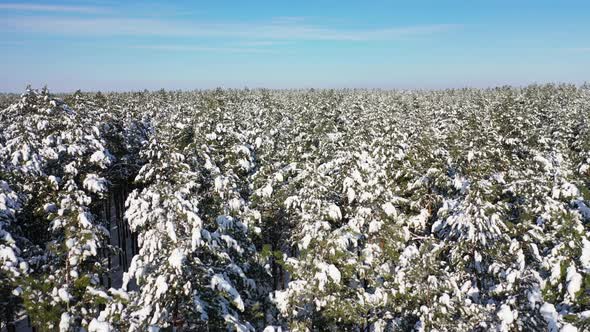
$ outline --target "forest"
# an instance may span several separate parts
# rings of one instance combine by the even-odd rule
[[[590,85],[548,84],[480,89],[414,90],[313,90],[224,89],[185,91],[99,92],[51,93],[47,88],[26,90],[22,95],[0,94],[0,329],[14,332],[19,321],[27,320],[35,331],[356,331],[590,331]]]

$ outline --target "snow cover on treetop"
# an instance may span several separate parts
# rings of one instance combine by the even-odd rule
[[[484,90],[408,91],[323,90],[313,91],[223,90],[186,92],[80,93],[55,97],[46,90],[29,90],[0,114],[0,329],[26,314],[36,327],[64,331],[153,331],[173,327],[180,330],[279,331],[582,331],[590,328],[590,94],[589,86],[548,85]],[[121,237],[129,237],[133,256],[124,272],[114,266],[130,250]],[[125,200],[120,209],[111,207],[112,200]]]

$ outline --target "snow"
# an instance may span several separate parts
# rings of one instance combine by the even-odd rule
[[[92,227],[93,225],[91,221],[92,215],[87,212],[83,212],[78,215],[78,221],[81,227],[87,229],[93,228]]]
[[[261,197],[266,198],[270,198],[273,192],[273,188],[271,184],[272,183],[267,183],[267,185],[260,190],[260,193]]]
[[[43,211],[47,213],[56,213],[58,210],[57,205],[53,203],[46,203],[43,207]],[[1,205],[0,207],[1,209]]]
[[[71,162],[64,167],[64,171],[69,174],[76,175],[78,174],[78,170],[75,162]]]
[[[219,237],[226,243],[226,244],[228,248],[233,248],[233,249],[240,254],[242,254],[244,250],[234,238],[228,235],[224,234]]]
[[[15,296],[20,296],[23,292],[22,286],[21,288],[20,286],[12,290],[11,294],[13,294]]]
[[[219,274],[215,274],[211,279],[211,288],[223,291],[227,293],[230,297],[233,303],[240,311],[244,311],[244,303],[240,295],[236,289],[232,285],[223,275]]]
[[[288,313],[290,307],[289,302],[290,298],[301,292],[305,290],[305,289],[308,284],[305,280],[294,280],[289,283],[289,287],[285,290],[277,291],[271,294],[271,300],[276,306],[279,311],[284,314]]]
[[[37,123],[37,129],[38,131],[42,131],[48,128],[49,124],[49,121],[46,120],[42,120]]]
[[[98,165],[102,168],[105,168],[109,166],[112,162],[114,158],[108,151],[109,150],[98,150],[93,153],[90,158],[90,162],[94,163]]]
[[[356,197],[356,193],[354,189],[352,188],[348,188],[346,192],[348,202],[351,203],[353,203],[354,202]]]
[[[252,169],[252,165],[251,164],[248,160],[244,159],[240,159],[238,162],[241,168],[245,171],[250,171]]]
[[[409,221],[409,225],[413,227],[415,227],[419,229],[423,229],[425,226],[429,216],[430,215],[428,210],[426,209],[421,209],[420,214],[412,217]]]
[[[440,303],[448,307],[450,307],[450,298],[448,294],[446,293],[439,298],[439,303]]]
[[[383,203],[382,208],[383,210],[387,216],[392,217],[396,216],[397,214],[396,209],[392,203],[390,202],[388,202],[384,204]]]
[[[0,260],[6,262],[11,262],[16,263],[18,260],[15,254],[13,249],[10,247],[5,246],[1,244],[0,245]]]
[[[53,187],[54,189],[58,189],[61,181],[61,179],[55,176],[52,175],[47,178],[49,182]]]
[[[552,166],[551,162],[547,159],[540,155],[536,155],[533,159],[534,161],[538,163],[546,170],[548,170],[552,168]]]
[[[193,302],[195,306],[196,311],[201,313],[200,318],[205,321],[208,320],[208,315],[206,310],[206,306],[204,302],[202,301],[198,295],[195,295],[193,299]]]
[[[578,273],[574,264],[572,263],[568,268],[566,274],[567,292],[571,300],[574,301],[576,297],[576,293],[580,291],[583,279],[581,274]]]
[[[557,311],[555,309],[554,305],[550,303],[544,303],[539,310],[539,311],[541,315],[547,323],[548,332],[557,332],[558,330],[558,322],[557,324],[558,315]]]
[[[97,318],[93,319],[92,320],[88,326],[88,332],[110,332],[115,330],[110,326],[111,325],[107,322],[98,320]]]
[[[560,278],[561,278],[561,262],[559,261],[557,261],[553,263],[551,267],[551,273],[549,279],[549,280],[553,286],[554,285],[558,283]]]
[[[108,296],[106,292],[95,288],[90,286],[87,286],[86,290],[88,294],[99,297],[105,299],[110,300],[110,296]]]
[[[327,273],[330,278],[336,283],[339,283],[341,278],[341,274],[339,270],[334,265],[330,264],[327,267]]]
[[[178,240],[176,234],[176,228],[175,224],[171,221],[167,221],[166,224],[166,233],[173,243],[176,243]]]
[[[231,211],[235,211],[235,212],[240,210],[243,204],[243,203],[240,199],[236,198],[233,198],[229,200],[228,205]]]
[[[415,257],[419,255],[419,252],[415,245],[411,244],[404,249],[400,257],[400,265],[403,266],[407,266],[411,260]]]
[[[590,272],[590,242],[586,237],[582,237],[582,245],[583,243],[582,249],[582,253],[580,256],[580,262],[582,266],[586,271],[586,272]]]
[[[72,318],[70,314],[66,312],[65,312],[61,314],[59,326],[59,331],[62,332],[68,332],[70,328],[72,322]]]
[[[567,323],[568,324],[564,324],[564,325],[560,330],[560,332],[576,332],[579,330],[576,327],[571,324]]]
[[[84,180],[83,183],[84,188],[85,188],[91,192],[96,193],[103,193],[108,191],[108,181],[104,178],[100,177],[96,174],[88,174]]]
[[[176,309],[192,311],[194,320],[223,319],[215,329],[272,332],[288,326],[313,328],[316,316],[331,330],[354,329],[347,320],[371,322],[366,329],[387,330],[412,321],[418,330],[513,330],[534,328],[553,331],[575,331],[579,320],[590,317],[584,310],[584,281],[590,271],[590,243],[587,230],[590,214],[586,184],[590,154],[587,148],[587,119],[578,115],[590,101],[589,88],[540,86],[516,89],[432,91],[337,91],[323,92],[235,91],[108,94],[108,108],[76,98],[80,111],[71,110],[48,96],[28,92],[24,100],[0,112],[0,269],[9,282],[8,295],[29,296],[30,279],[52,291],[39,298],[41,305],[58,309],[58,319],[49,329],[74,330],[80,322],[86,330],[107,331],[124,321],[136,331],[169,329]],[[94,266],[106,262],[110,244],[116,249],[123,236],[136,235],[122,250],[139,245],[126,271],[123,257],[111,256],[113,287],[106,291],[104,274]],[[91,281],[82,297],[71,287],[80,277]],[[279,315],[260,301],[270,294]],[[259,252],[269,243],[274,251],[270,257]],[[106,147],[117,149],[118,164]],[[29,234],[43,224],[45,234]],[[132,190],[123,209],[119,200]],[[108,240],[105,223],[116,236]],[[195,327],[186,319],[182,330]],[[429,293],[434,301],[422,301]],[[453,319],[462,313],[467,319]]]
[[[583,219],[590,220],[590,207],[588,207],[586,203],[580,200],[576,200],[578,201],[575,201],[575,206],[576,204],[577,208]]]
[[[120,298],[129,302],[130,298],[129,294],[125,291],[121,289],[110,288],[109,291],[112,295]]]
[[[72,299],[73,298],[65,288],[60,288],[57,292],[59,299],[63,302],[67,303],[71,301]]]
[[[299,200],[298,196],[289,196],[284,202],[285,207],[288,209],[292,208],[298,205],[299,204]]]
[[[371,220],[370,224],[369,222],[369,227],[368,231],[370,234],[379,232],[383,224],[383,222],[376,220]]]
[[[328,278],[330,279],[335,283],[339,283],[341,279],[341,274],[337,267],[332,264],[321,263],[317,265],[318,272],[317,270],[314,277],[317,281],[319,290],[324,290],[326,285],[328,282]]]
[[[166,280],[166,276],[162,275],[159,275],[156,279],[155,283],[156,291],[155,293],[156,297],[159,297],[168,291],[169,287],[169,286]]]
[[[466,192],[469,187],[469,181],[464,178],[460,176],[456,176],[453,181],[453,184],[454,188],[458,190],[463,194]]]
[[[330,220],[334,221],[338,221],[342,219],[342,213],[340,209],[337,205],[333,204],[332,204],[328,206],[328,216]]]
[[[530,308],[535,308],[537,304],[542,302],[542,295],[541,291],[539,287],[535,287],[527,291],[527,298],[529,302],[530,306]]]
[[[275,291],[272,295],[271,293],[271,298],[272,302],[276,305],[277,309],[282,313],[288,312],[287,311],[289,307],[289,289],[288,289],[280,291]],[[292,288],[294,284],[292,282],[289,287]]]
[[[170,265],[178,271],[182,270],[183,265],[186,260],[186,256],[185,255],[180,249],[176,248],[172,252],[168,260],[170,264]]]
[[[564,183],[561,188],[561,191],[562,197],[567,198],[571,198],[580,196],[580,192],[576,185],[572,183]]]
[[[202,245],[202,232],[200,225],[196,225],[192,230],[191,235],[191,247],[192,251],[195,251],[198,247]]]
[[[515,318],[513,312],[508,305],[504,304],[503,304],[497,313],[497,315],[501,322],[502,328],[503,329],[507,331],[509,326],[511,326],[514,321]]]

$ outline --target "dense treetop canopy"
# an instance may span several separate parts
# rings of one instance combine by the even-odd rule
[[[26,314],[36,326],[63,331],[156,331],[160,329],[254,331],[576,331],[590,328],[590,90],[587,86],[545,85],[522,88],[471,89],[435,91],[299,90],[222,90],[185,92],[83,93],[53,96],[46,90],[29,89],[19,97],[0,95],[0,210],[0,322],[3,326]],[[123,271],[114,269],[114,262],[130,250],[120,235],[130,238],[133,257]],[[111,201],[122,200],[118,223],[112,215]]]

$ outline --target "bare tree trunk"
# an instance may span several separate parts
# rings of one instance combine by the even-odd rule
[[[113,192],[113,204],[115,209],[115,213],[114,215],[116,222],[117,234],[117,238],[119,250],[118,254],[119,258],[119,267],[120,267],[123,272],[126,268],[124,265],[123,257],[125,248],[124,248],[122,240],[123,236],[122,235],[122,227],[121,222],[119,217],[120,213],[119,211],[120,207],[118,196],[117,191]]]
[[[106,220],[108,224],[109,233],[112,228],[112,226],[111,209],[110,211],[111,203],[112,192],[111,194],[110,192],[108,197],[104,202],[104,211]],[[108,249],[106,254],[107,256],[108,265],[107,278],[107,285],[109,289],[112,287],[112,280],[111,276],[112,268],[112,257],[111,253]],[[108,240],[109,246],[111,242],[110,236]]]

